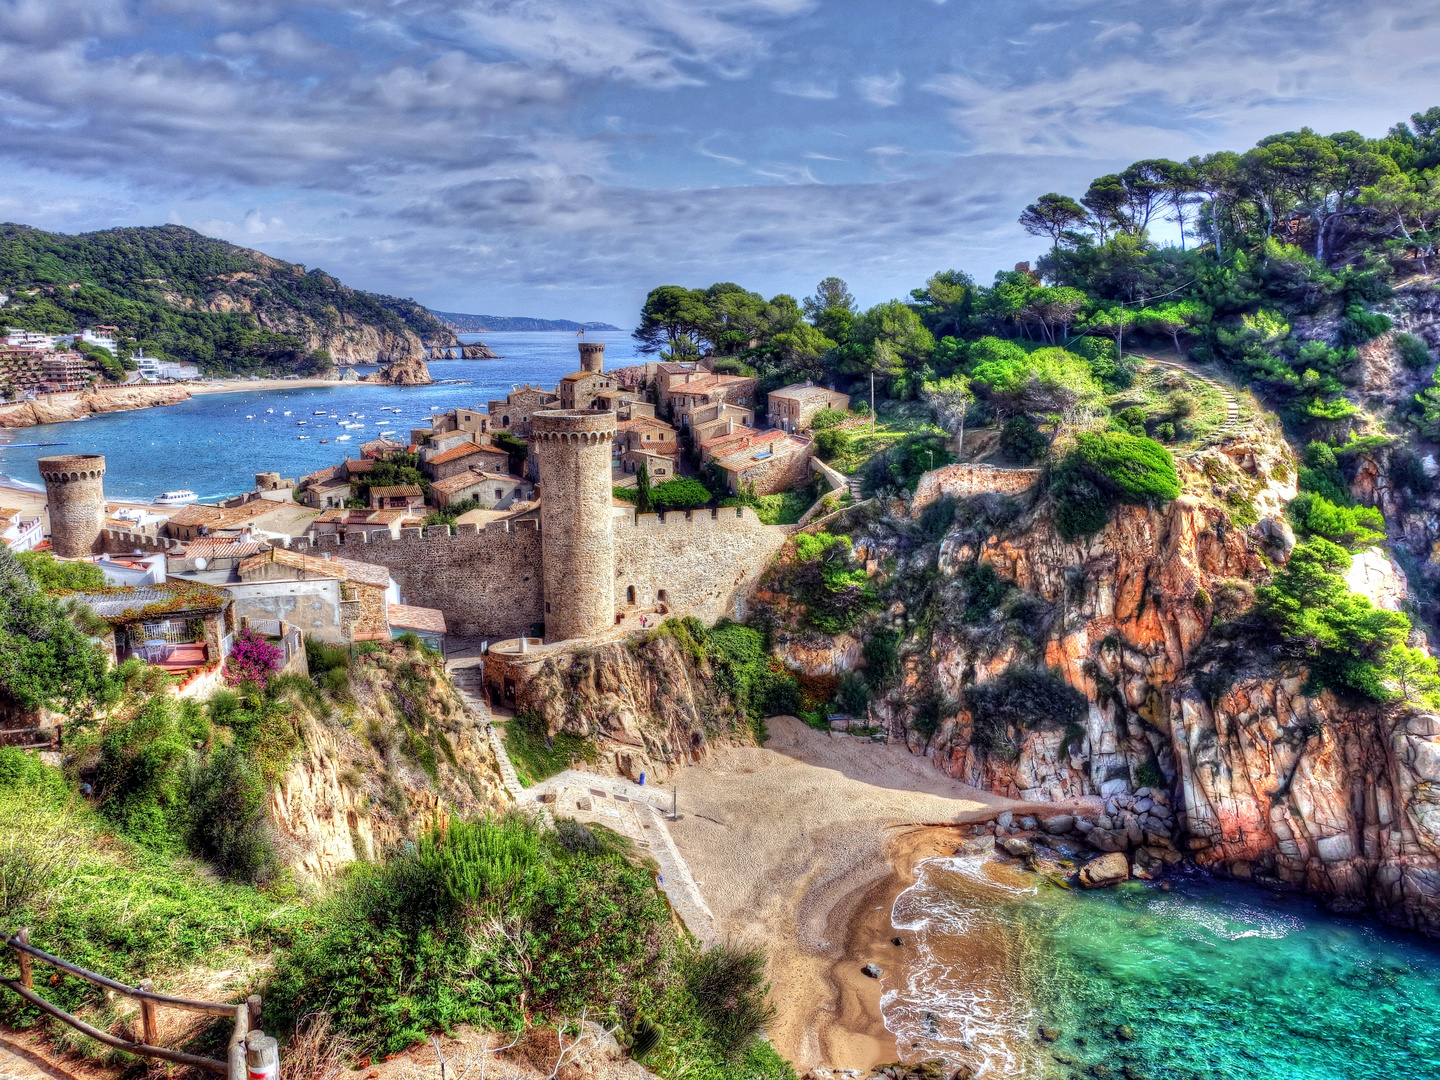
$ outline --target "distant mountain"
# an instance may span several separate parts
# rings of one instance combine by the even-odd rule
[[[152,356],[198,363],[207,374],[271,370],[306,373],[327,370],[331,363],[371,363],[425,356],[425,345],[457,345],[453,332],[415,301],[355,290],[321,270],[286,262],[176,225],[116,228],[77,235],[52,233],[17,223],[0,224],[0,292],[9,296],[0,308],[0,325],[59,334],[94,325],[116,326],[122,355],[128,356],[139,347]]]
[[[567,320],[552,320],[521,317],[511,317],[444,312],[429,308],[431,313],[457,333],[474,333],[520,331],[562,331],[577,332],[581,330],[616,331],[622,329],[604,322],[578,322]]]

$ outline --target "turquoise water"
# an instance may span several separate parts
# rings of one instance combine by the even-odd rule
[[[199,395],[178,405],[97,416],[81,421],[0,432],[0,438],[10,443],[67,442],[69,446],[50,448],[0,447],[0,475],[39,486],[38,458],[57,453],[102,453],[107,458],[106,494],[113,498],[148,500],[164,489],[190,488],[207,501],[251,490],[255,472],[274,470],[286,477],[297,477],[342,460],[364,441],[390,429],[407,436],[436,410],[484,404],[527,382],[552,387],[562,375],[579,368],[577,340],[574,334],[537,332],[483,335],[501,360],[430,361],[432,378],[466,382],[402,388],[341,382],[321,389],[301,388]],[[637,362],[636,342],[624,332],[588,333],[586,340],[605,342],[608,368]],[[339,429],[337,420],[312,415],[321,408],[347,421],[351,412],[364,413],[363,429]],[[352,438],[340,444],[333,439],[346,433]],[[477,335],[461,335],[462,340],[478,340]],[[402,409],[380,413],[381,407]]]
[[[1139,882],[1091,894],[1035,885],[1037,878],[973,859],[941,859],[922,864],[916,886],[897,899],[893,923],[909,935],[918,958],[903,985],[886,977],[882,1009],[908,1060],[937,1056],[975,1067],[981,1077],[1105,1077],[1158,1080],[1351,1080],[1440,1076],[1440,947],[1362,920],[1339,920],[1309,898],[1192,876],[1171,879],[1169,890]],[[1051,1046],[1035,1038],[1039,1025],[1057,1027],[1061,1037]]]

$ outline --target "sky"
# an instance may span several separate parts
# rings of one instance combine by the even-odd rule
[[[864,305],[904,295],[938,269],[962,269],[983,281],[1044,249],[1015,222],[1026,203],[1051,190],[1080,195],[1090,179],[1141,158],[1245,149],[1265,134],[1304,127],[1375,135],[1440,101],[1440,4],[1430,0],[371,0],[0,0],[0,218],[64,232],[172,222],[335,274],[348,283],[450,311],[607,321],[630,328],[649,287],[735,281],[764,294],[806,295],[824,275],[841,275]]]

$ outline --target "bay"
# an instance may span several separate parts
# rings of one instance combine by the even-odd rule
[[[9,443],[66,442],[64,447],[28,448],[0,444],[0,473],[10,480],[40,486],[37,459],[55,454],[98,453],[106,457],[105,492],[112,499],[147,501],[163,490],[189,488],[207,502],[251,490],[256,472],[273,471],[292,479],[357,455],[360,443],[392,430],[405,439],[412,428],[425,426],[431,413],[455,407],[480,407],[526,382],[552,389],[562,376],[579,368],[577,337],[568,332],[514,332],[459,336],[465,342],[483,340],[502,358],[495,360],[440,360],[428,362],[436,386],[400,387],[338,382],[321,388],[306,387],[199,394],[177,405],[94,416],[85,420],[0,432]],[[607,369],[644,361],[628,332],[591,332],[583,340],[605,342]],[[337,426],[343,421],[365,425],[349,430]],[[376,368],[358,367],[362,376]]]

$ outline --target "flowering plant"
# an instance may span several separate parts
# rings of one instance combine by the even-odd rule
[[[226,662],[226,679],[233,683],[254,682],[263,687],[270,676],[281,667],[284,657],[283,650],[258,633],[247,629],[239,632]]]

